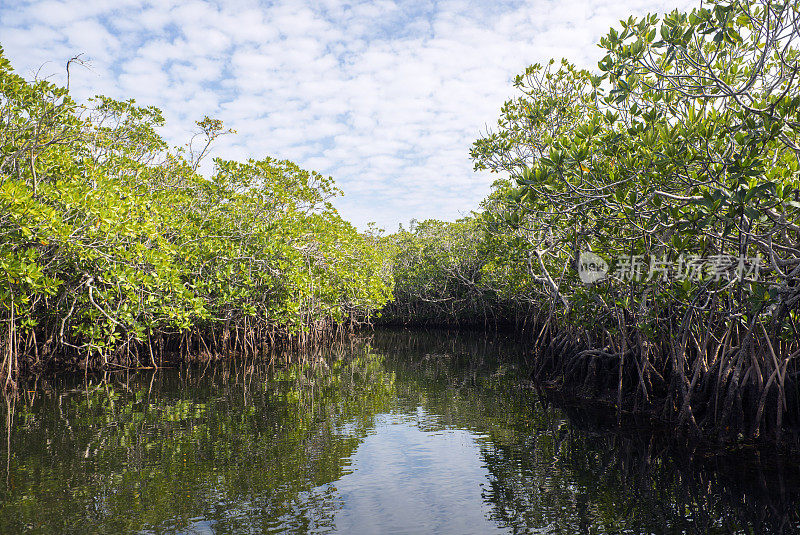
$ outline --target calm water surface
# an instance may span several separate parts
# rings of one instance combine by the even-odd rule
[[[322,351],[324,359],[308,357],[306,364],[287,367],[242,363],[129,374],[37,384],[23,399],[1,405],[6,424],[0,452],[0,533],[626,533],[798,533],[800,503],[800,473],[796,464],[772,453],[750,449],[723,452],[689,448],[666,433],[646,431],[628,422],[619,427],[600,415],[569,407],[558,409],[539,399],[523,373],[525,349],[504,339],[468,334],[386,331],[342,347]]]

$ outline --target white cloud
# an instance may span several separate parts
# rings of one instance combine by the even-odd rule
[[[100,93],[162,108],[169,123],[163,134],[176,146],[187,142],[197,120],[208,114],[222,119],[239,134],[221,139],[214,155],[239,159],[268,156],[296,159],[299,165],[332,175],[347,195],[336,203],[344,216],[363,228],[370,220],[393,231],[399,222],[428,218],[454,219],[476,208],[496,177],[485,173],[474,173],[468,155],[470,145],[488,125],[494,125],[503,101],[514,93],[509,80],[530,64],[564,56],[583,67],[593,67],[601,56],[595,42],[621,18],[696,6],[687,0],[632,0],[623,4],[609,0],[581,0],[484,3],[456,0],[428,4],[402,1],[285,1],[265,5],[255,0],[228,1],[78,0],[27,2],[11,0],[0,5],[1,43],[16,69],[27,77],[43,66],[42,73],[62,82],[64,62],[81,51],[92,60],[91,68],[72,70],[71,88],[78,99]]]

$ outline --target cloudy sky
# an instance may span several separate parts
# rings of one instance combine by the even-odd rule
[[[502,102],[513,95],[510,79],[530,64],[563,57],[591,69],[601,57],[595,42],[618,20],[632,15],[692,8],[700,3],[683,0],[441,1],[246,1],[93,0],[41,1],[3,0],[0,4],[0,44],[19,74],[46,76],[63,83],[65,60],[82,52],[88,67],[72,70],[71,88],[79,100],[99,93],[162,108],[168,121],[162,134],[175,146],[188,141],[195,121],[209,114],[239,132],[220,141],[213,155],[237,159],[268,156],[293,160],[302,166],[333,176],[346,195],[336,202],[343,216],[362,228],[371,220],[390,231],[413,218],[454,219],[471,211],[488,192],[493,175],[473,172],[468,153],[471,143],[496,121]]]

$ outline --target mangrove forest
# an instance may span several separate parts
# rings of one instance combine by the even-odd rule
[[[220,120],[203,116],[183,145],[171,146],[163,136],[164,113],[157,107],[101,96],[79,101],[68,90],[73,58],[66,63],[67,85],[19,75],[0,47],[0,388],[6,396],[5,487],[0,484],[0,532],[99,533],[408,531],[595,533],[794,533],[800,530],[800,472],[784,456],[800,449],[800,6],[795,0],[711,0],[690,11],[623,19],[598,41],[602,59],[588,70],[567,59],[543,60],[517,74],[495,125],[476,132],[469,154],[475,170],[494,173],[490,195],[458,221],[416,220],[392,230],[355,227],[334,206],[342,192],[330,176],[264,154],[240,161],[213,157],[219,138],[238,135]],[[387,512],[364,489],[406,506],[409,514]],[[477,517],[444,514],[458,503],[468,504]],[[417,483],[427,473],[438,492]],[[413,454],[408,466],[391,463]],[[401,480],[407,495],[388,484]]]

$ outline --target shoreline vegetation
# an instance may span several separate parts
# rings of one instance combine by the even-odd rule
[[[514,80],[517,96],[504,104],[496,130],[487,132],[470,149],[475,167],[501,175],[478,212],[455,222],[421,221],[387,236],[374,229],[361,233],[339,216],[330,201],[339,192],[330,178],[272,158],[242,162],[214,159],[211,177],[200,175],[201,163],[216,138],[231,132],[215,119],[199,120],[197,135],[184,147],[170,149],[156,131],[163,123],[160,110],[99,96],[85,105],[72,102],[67,90],[42,81],[25,82],[0,54],[0,384],[13,391],[25,376],[60,367],[109,369],[161,365],[165,356],[264,355],[269,348],[289,344],[299,348],[371,323],[519,329],[534,345],[529,361],[533,378],[540,386],[609,402],[617,412],[647,413],[693,435],[727,443],[759,440],[800,447],[800,336],[797,325],[800,300],[800,53],[800,5],[784,2],[710,1],[691,12],[624,20],[598,43],[606,55],[592,73],[564,61],[532,66]],[[590,257],[593,279],[585,280]]]
[[[800,298],[799,166],[800,144],[800,67],[797,43],[800,32],[800,6],[795,2],[711,2],[691,12],[624,20],[599,41],[605,54],[595,73],[580,69],[566,61],[532,66],[514,80],[518,95],[504,104],[496,127],[474,143],[470,153],[477,167],[503,175],[477,213],[453,223],[422,221],[392,236],[396,244],[394,301],[384,310],[383,321],[400,324],[525,326],[534,344],[530,364],[535,382],[584,399],[602,399],[617,410],[650,414],[689,434],[723,442],[760,440],[797,446],[800,426],[800,336],[797,323]]]
[[[371,311],[380,308],[391,295],[385,253],[376,235],[360,232],[338,215],[330,200],[340,193],[330,178],[270,157],[242,162],[215,159],[210,179],[198,173],[203,159],[215,139],[229,133],[218,120],[206,118],[197,123],[198,132],[185,147],[170,149],[156,131],[164,124],[160,110],[98,96],[85,105],[75,104],[66,90],[44,81],[28,82],[12,72],[8,59],[0,55],[0,335],[0,388],[15,389],[20,378],[52,368],[92,368],[159,367],[167,357],[209,354],[254,355],[276,345],[300,348],[336,335],[343,327],[368,322]]]

